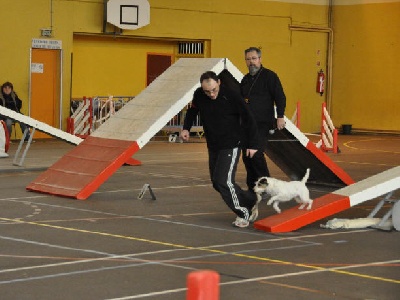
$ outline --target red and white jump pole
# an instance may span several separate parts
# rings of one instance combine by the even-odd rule
[[[0,158],[6,157],[10,156],[7,154],[9,147],[9,141],[10,143],[8,131],[5,122],[1,120],[0,123]]]
[[[338,131],[333,124],[333,123],[326,108],[326,104],[325,101],[322,105],[321,130],[321,140],[318,144],[320,145],[320,149],[323,151],[327,152],[329,151],[333,151],[333,153],[338,153],[338,148],[337,139]]]

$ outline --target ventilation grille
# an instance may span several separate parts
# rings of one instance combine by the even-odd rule
[[[178,51],[179,54],[204,54],[204,42],[179,42],[178,47],[179,48]]]

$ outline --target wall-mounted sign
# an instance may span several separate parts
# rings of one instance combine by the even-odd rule
[[[31,73],[44,73],[44,64],[42,63],[31,63]]]
[[[51,37],[52,35],[52,29],[45,28],[41,28],[43,29],[40,29],[41,33],[41,36],[44,37]]]
[[[44,39],[38,39],[34,38],[36,39],[32,39],[32,48],[49,49],[62,49],[62,41],[58,40]]]
[[[123,29],[133,30],[148,25],[150,22],[150,6],[148,0],[109,0],[107,4],[107,22],[111,23],[117,27]]]

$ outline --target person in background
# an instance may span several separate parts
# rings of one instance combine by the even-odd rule
[[[245,50],[245,59],[249,72],[243,78],[240,84],[241,92],[244,99],[255,118],[257,125],[259,137],[259,143],[261,147],[253,157],[243,155],[242,159],[247,172],[247,177],[246,182],[249,190],[253,190],[256,181],[263,176],[270,176],[270,174],[264,154],[267,144],[268,134],[276,129],[280,130],[285,127],[285,123],[284,116],[286,104],[286,99],[280,79],[275,72],[263,67],[261,57],[261,50],[255,47],[251,47]],[[276,105],[277,118],[275,118],[275,107]]]
[[[194,121],[199,113],[202,122],[207,144],[209,160],[209,171],[212,184],[214,189],[219,192],[222,198],[227,205],[237,216],[235,220],[232,224],[237,227],[246,227],[257,218],[258,214],[255,195],[247,191],[243,191],[235,182],[235,177],[238,163],[241,151],[242,143],[241,139],[243,134],[247,137],[249,147],[243,152],[251,158],[257,150],[258,146],[257,129],[255,121],[251,113],[239,93],[229,89],[223,85],[217,75],[211,71],[207,71],[201,75],[200,79],[201,87],[197,89],[194,93],[191,107],[188,110],[185,117],[181,138],[185,141],[189,141],[190,130]]]
[[[16,112],[21,113],[20,111],[22,107],[22,102],[17,95],[14,90],[13,84],[10,82],[6,82],[2,84],[0,94],[0,105],[5,107]],[[0,115],[0,119],[3,120],[6,124],[9,135],[11,137],[12,130],[12,126],[13,122],[20,124],[21,130],[23,134],[27,128],[30,128],[24,124],[17,121],[14,121],[6,116]],[[29,130],[26,137],[25,136],[25,141],[29,140],[30,135]]]

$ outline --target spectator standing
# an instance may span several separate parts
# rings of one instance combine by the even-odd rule
[[[262,66],[261,50],[255,47],[251,47],[245,50],[245,59],[249,72],[243,78],[240,84],[242,95],[248,105],[254,116],[257,124],[260,148],[253,157],[243,155],[242,159],[246,168],[247,174],[246,182],[249,190],[253,190],[256,181],[263,176],[270,176],[270,174],[264,154],[266,148],[269,133],[277,129],[281,131],[285,126],[284,116],[286,104],[286,99],[281,82],[277,74],[271,70]],[[275,107],[276,105],[277,118],[275,118]]]

